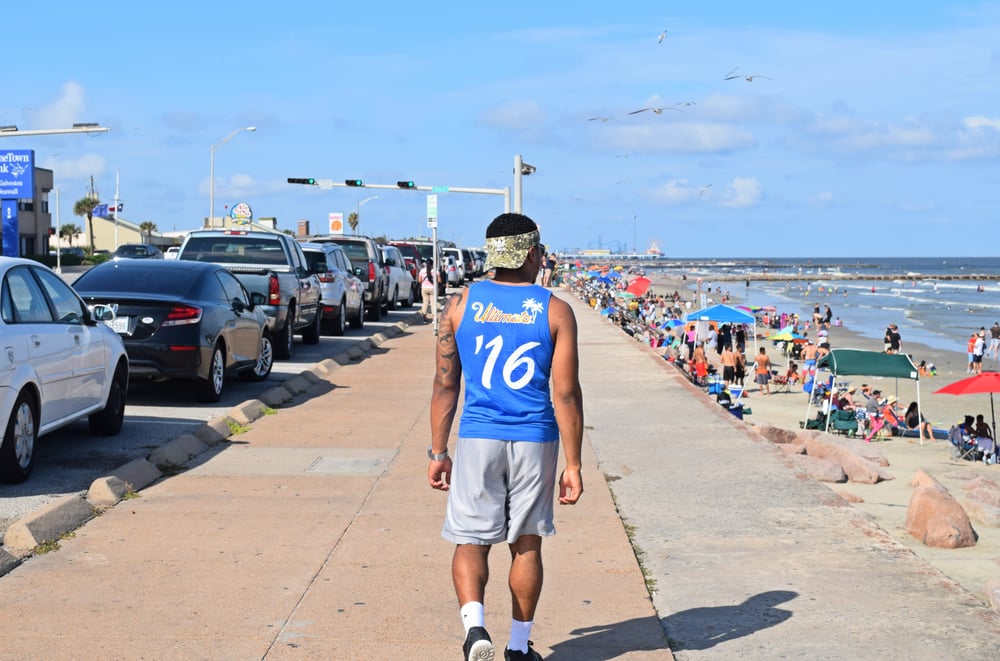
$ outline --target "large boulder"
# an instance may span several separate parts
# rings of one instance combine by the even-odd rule
[[[940,548],[961,548],[974,546],[979,537],[973,528],[968,515],[958,502],[943,485],[930,475],[923,471],[919,471],[909,485],[916,487],[911,497],[905,522],[906,530],[925,545]]]
[[[849,481],[861,483],[872,484],[885,480],[894,479],[877,464],[856,453],[850,448],[838,442],[831,442],[829,435],[822,435],[812,438],[806,438],[805,445],[807,454],[812,457],[836,462],[841,466]]]
[[[962,486],[966,493],[966,499],[963,503],[964,508],[972,520],[990,527],[1000,527],[1000,484],[986,477],[978,476]]]
[[[847,476],[839,462],[809,456],[805,455],[797,458],[798,463],[805,471],[809,475],[813,478],[821,482],[840,483],[847,481]]]
[[[790,444],[796,442],[797,433],[792,431],[770,425],[755,426],[756,432],[764,438],[769,441],[776,444]]]

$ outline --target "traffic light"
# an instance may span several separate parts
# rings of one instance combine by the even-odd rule
[[[345,181],[345,185],[351,187],[361,187],[365,185],[361,179],[349,179]]]
[[[291,184],[296,184],[315,185],[315,178],[288,178],[287,182]]]
[[[402,189],[414,189],[415,185],[413,181],[397,181],[397,186]]]

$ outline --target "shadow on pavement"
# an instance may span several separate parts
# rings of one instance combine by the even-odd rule
[[[798,596],[795,591],[777,590],[757,594],[734,606],[701,607],[678,612],[664,618],[663,626],[668,635],[673,650],[705,650],[720,644],[752,634],[760,630],[769,628],[788,620],[793,612],[774,607]]]

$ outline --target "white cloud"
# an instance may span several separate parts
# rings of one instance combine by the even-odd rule
[[[650,193],[650,197],[654,200],[663,204],[670,205],[677,205],[697,197],[700,188],[690,185],[687,179],[675,179],[669,181],[654,188]]]
[[[733,208],[745,208],[754,206],[759,202],[761,195],[761,188],[757,179],[753,177],[747,178],[736,177],[727,188],[723,195],[722,206]]]
[[[81,114],[85,107],[85,91],[82,85],[73,81],[63,84],[60,96],[48,104],[37,110],[29,113],[33,128],[44,129],[69,128],[73,123],[80,122]]]
[[[823,191],[810,198],[809,203],[815,207],[827,207],[836,204],[837,200],[833,193],[829,191]]]
[[[985,128],[989,128],[1000,132],[1000,118],[989,118],[981,116],[974,116],[963,119],[963,123],[967,128],[975,130]]]

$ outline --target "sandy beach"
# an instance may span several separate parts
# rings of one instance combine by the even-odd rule
[[[874,485],[851,483],[826,484],[830,489],[852,501],[852,506],[870,515],[893,537],[987,603],[987,581],[1000,578],[1000,531],[973,519],[972,523],[980,538],[974,547],[962,549],[941,549],[926,547],[903,528],[912,491],[910,483],[917,471],[925,471],[943,483],[961,504],[965,498],[965,484],[982,475],[1000,483],[1000,465],[990,465],[951,458],[951,446],[947,440],[923,441],[914,437],[892,437],[873,442],[889,462],[887,472],[894,478]],[[895,396],[903,408],[917,397],[918,387],[922,412],[935,428],[946,430],[967,415],[983,414],[988,423],[991,419],[990,394],[956,395],[933,394],[936,390],[967,376],[967,355],[907,342],[904,320],[887,318],[886,323],[898,323],[903,339],[902,349],[917,365],[922,359],[937,366],[937,375],[917,381],[901,379],[853,376],[845,378],[853,387],[867,384],[882,391],[885,397]],[[769,425],[797,431],[805,417],[808,396],[800,387],[764,396],[749,375],[746,380],[747,390],[743,402],[752,412],[744,417],[744,423],[751,427]],[[844,325],[829,329],[830,347],[882,351],[881,342],[851,331],[849,318],[844,318]],[[689,296],[690,281],[654,278],[654,291],[661,293],[677,291]],[[764,348],[780,372],[787,368],[787,360],[770,341],[758,339],[758,346]],[[997,369],[997,362],[984,358],[984,370]],[[748,358],[752,360],[753,343],[748,341]],[[711,351],[710,359],[717,363],[718,355]],[[758,334],[770,332],[758,327]],[[730,304],[740,304],[735,296]]]

